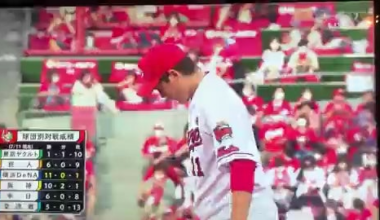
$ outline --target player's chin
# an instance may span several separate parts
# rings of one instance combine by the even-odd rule
[[[171,97],[173,98],[168,97],[168,99],[178,103],[179,104],[186,104],[188,101],[188,99],[177,97]]]

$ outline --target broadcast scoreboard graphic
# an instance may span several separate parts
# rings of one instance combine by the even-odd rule
[[[27,130],[1,130],[0,145],[0,213],[44,213],[57,214],[66,213],[79,214],[85,209],[85,163],[86,135],[85,131],[61,130],[57,131]]]

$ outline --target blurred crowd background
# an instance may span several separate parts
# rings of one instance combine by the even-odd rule
[[[377,218],[378,197],[377,186],[377,136],[375,116],[374,75],[374,24],[377,19],[373,13],[373,2],[331,2],[259,4],[135,6],[70,7],[22,9],[1,14],[4,26],[0,46],[5,49],[0,54],[0,61],[4,67],[2,75],[0,118],[7,127],[55,129],[60,128],[87,129],[89,136],[87,167],[88,193],[86,217],[60,216],[2,216],[0,219],[124,219],[197,219],[192,215],[191,201],[180,185],[185,176],[182,166],[152,170],[148,165],[180,158],[186,152],[184,132],[187,106],[163,99],[156,93],[145,99],[136,94],[139,84],[139,71],[136,65],[139,56],[153,46],[162,43],[175,43],[184,48],[203,71],[215,69],[242,98],[252,116],[252,128],[260,147],[265,168],[283,219],[309,219],[364,220]]]

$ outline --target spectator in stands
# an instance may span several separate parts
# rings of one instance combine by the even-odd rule
[[[345,37],[337,36],[336,35],[331,29],[322,29],[316,26],[310,30],[310,31],[307,36],[308,46],[311,49],[325,50],[340,49],[342,54],[343,53],[347,52],[346,51],[345,49],[350,45],[350,41]]]
[[[265,79],[268,80],[278,79],[283,68],[285,61],[285,54],[281,49],[281,47],[278,39],[274,37],[271,41],[268,49],[265,50],[262,56],[262,60],[263,62],[259,70],[259,74],[263,74]]]
[[[259,131],[260,146],[261,146],[263,150],[261,153],[262,159],[264,164],[267,164],[269,160],[274,157],[281,155],[286,146],[287,138],[287,133],[288,125],[283,121],[281,117],[275,115],[271,115],[266,117],[264,123],[263,121],[261,127]]]
[[[276,203],[284,207],[288,208],[293,194],[292,188],[295,186],[296,182],[296,178],[294,170],[284,164],[284,161],[279,158],[275,158],[274,161],[275,161],[274,168],[271,168],[268,172],[269,177],[273,190],[274,188],[275,199]]]
[[[281,46],[282,50],[287,52],[296,49],[302,38],[303,33],[302,32],[299,28],[295,28],[288,32],[284,32],[282,36],[281,37]]]
[[[114,49],[132,49],[136,48],[138,43],[137,41],[137,37],[134,31],[130,26],[129,20],[127,16],[124,14],[120,14],[118,17],[118,25],[112,28],[112,33],[111,40],[110,42]]]
[[[126,101],[126,102],[135,104],[140,103],[143,101],[143,100],[144,99],[137,95],[137,89],[138,85],[136,83],[136,74],[134,70],[130,70],[124,80],[117,84],[117,88],[119,89],[120,95],[121,100]]]
[[[69,50],[74,48],[75,41],[74,40],[74,36],[76,32],[76,30],[73,24],[75,18],[72,11],[67,9],[66,8],[66,7],[62,7],[61,13],[53,18],[52,21],[47,30],[47,32],[50,36],[50,42],[49,40],[50,49],[54,51]]]
[[[97,92],[102,89],[101,84],[97,83],[90,72],[85,70],[83,71],[75,82],[71,90],[72,94],[72,106],[73,111],[72,124],[73,129],[81,129],[85,128],[88,132],[91,141],[95,136],[95,127],[97,107],[98,106],[97,97],[98,97]]]
[[[281,88],[277,88],[274,92],[273,96],[273,100],[269,102],[266,106],[264,110],[264,115],[278,115],[282,116],[286,118],[288,116],[292,113],[292,108],[290,104],[286,99],[285,101],[285,93],[283,89]]]
[[[345,96],[345,91],[342,89],[335,89],[333,93],[333,98],[326,106],[324,110],[324,115],[326,119],[328,119],[333,116],[343,118],[341,117],[349,118],[352,116],[353,112],[351,105],[346,101]]]
[[[322,46],[322,35],[319,28],[316,26],[313,26],[307,36],[308,45],[307,45],[308,47],[313,49],[314,48],[318,48]]]
[[[50,70],[47,75],[48,82],[41,85],[40,91],[38,95],[39,97],[37,109],[41,109],[46,106],[61,106],[67,104],[69,97],[65,97],[63,93],[64,87],[65,85],[60,81],[60,77],[58,72],[55,70]]]
[[[362,166],[357,168],[358,176],[360,184],[358,190],[358,198],[362,199],[366,204],[372,204],[375,200],[376,199],[378,194],[377,179],[378,179],[377,172],[377,157],[375,152],[366,152],[362,154]]]
[[[297,181],[298,179],[298,187],[295,194],[299,201],[302,201],[302,204],[312,204],[315,206],[323,206],[324,195],[322,192],[323,187],[325,184],[325,174],[324,170],[316,165],[316,161],[313,155],[309,155],[302,160],[302,166],[298,174]]]
[[[309,126],[308,127],[313,130],[315,131],[319,131],[320,125],[320,116],[315,110],[315,106],[314,108],[313,102],[309,101],[304,101],[297,105],[296,106],[296,110],[294,115],[294,119],[297,120],[300,118],[305,118],[308,122]]]
[[[301,96],[295,105],[295,107],[296,107],[304,102],[310,102],[312,110],[316,112],[317,113],[319,113],[319,106],[317,102],[313,99],[313,95],[312,91],[308,88],[307,88],[302,92]]]
[[[105,24],[114,23],[118,23],[119,21],[115,15],[114,16],[113,7],[111,6],[92,6],[94,7],[89,7],[90,17],[90,24],[89,22],[90,27],[97,27]]]
[[[348,207],[354,198],[355,194],[355,189],[358,184],[358,177],[356,172],[351,172],[351,168],[348,162],[347,157],[343,157],[338,160],[338,162],[330,174],[328,175],[327,180],[328,191],[327,196],[328,198],[337,202],[342,202],[344,207]]]
[[[296,122],[294,127],[289,129],[287,133],[287,148],[289,148],[296,151],[295,156],[301,159],[308,155],[314,155],[314,153],[325,154],[325,148],[317,134],[315,130],[309,127],[309,124],[307,119],[303,117],[299,117]]]
[[[302,73],[313,73],[320,68],[319,67],[318,57],[316,53],[307,47],[308,41],[304,39],[303,39],[299,42],[298,47],[298,49],[292,53],[289,59],[288,66],[288,67],[292,69],[293,74]]]
[[[314,19],[315,17],[314,27],[321,28],[326,28],[326,29],[339,27],[339,24],[335,14],[328,8],[326,7],[318,7],[314,12]]]
[[[370,91],[364,92],[362,96],[362,102],[358,105],[356,109],[356,113],[358,113],[366,108],[367,105],[369,107],[368,103],[375,103],[374,94],[374,93],[371,89]],[[368,107],[367,110],[369,110]]]
[[[241,30],[250,30],[254,29],[255,26],[253,22],[254,16],[253,12],[254,10],[254,4],[250,3],[248,3],[240,5],[240,8],[235,15],[235,20],[233,26],[234,29]]]
[[[347,215],[346,216],[346,220],[367,219],[369,219],[371,216],[372,215],[370,211],[365,207],[365,203],[362,200],[358,199],[354,199],[353,202],[353,209],[348,211]]]
[[[103,87],[100,83],[95,80],[91,72],[87,70],[84,70],[75,82],[71,90],[72,98],[72,125],[73,129],[87,129],[90,140],[91,140],[95,137],[96,131],[95,129],[97,109],[100,104],[108,109],[114,113],[118,112],[115,106],[115,102],[109,98],[107,94],[104,92]]]
[[[172,13],[167,19],[167,24],[161,31],[161,41],[165,43],[170,43],[183,44],[184,30],[184,25],[185,24],[181,23],[180,18],[178,13]]]

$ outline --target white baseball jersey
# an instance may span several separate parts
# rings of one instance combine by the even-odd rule
[[[192,98],[189,108],[189,129],[187,135],[192,168],[189,172],[194,178],[194,193],[195,199],[194,206],[196,214],[203,220],[227,220],[230,218],[231,206],[231,201],[229,163],[236,159],[248,159],[256,162],[257,166],[255,173],[255,184],[249,219],[263,219],[273,220],[277,218],[276,207],[273,201],[272,192],[269,188],[269,184],[262,167],[260,156],[254,137],[249,114],[245,106],[240,98],[221,77],[212,72],[205,75]],[[272,213],[268,218],[268,207]]]

